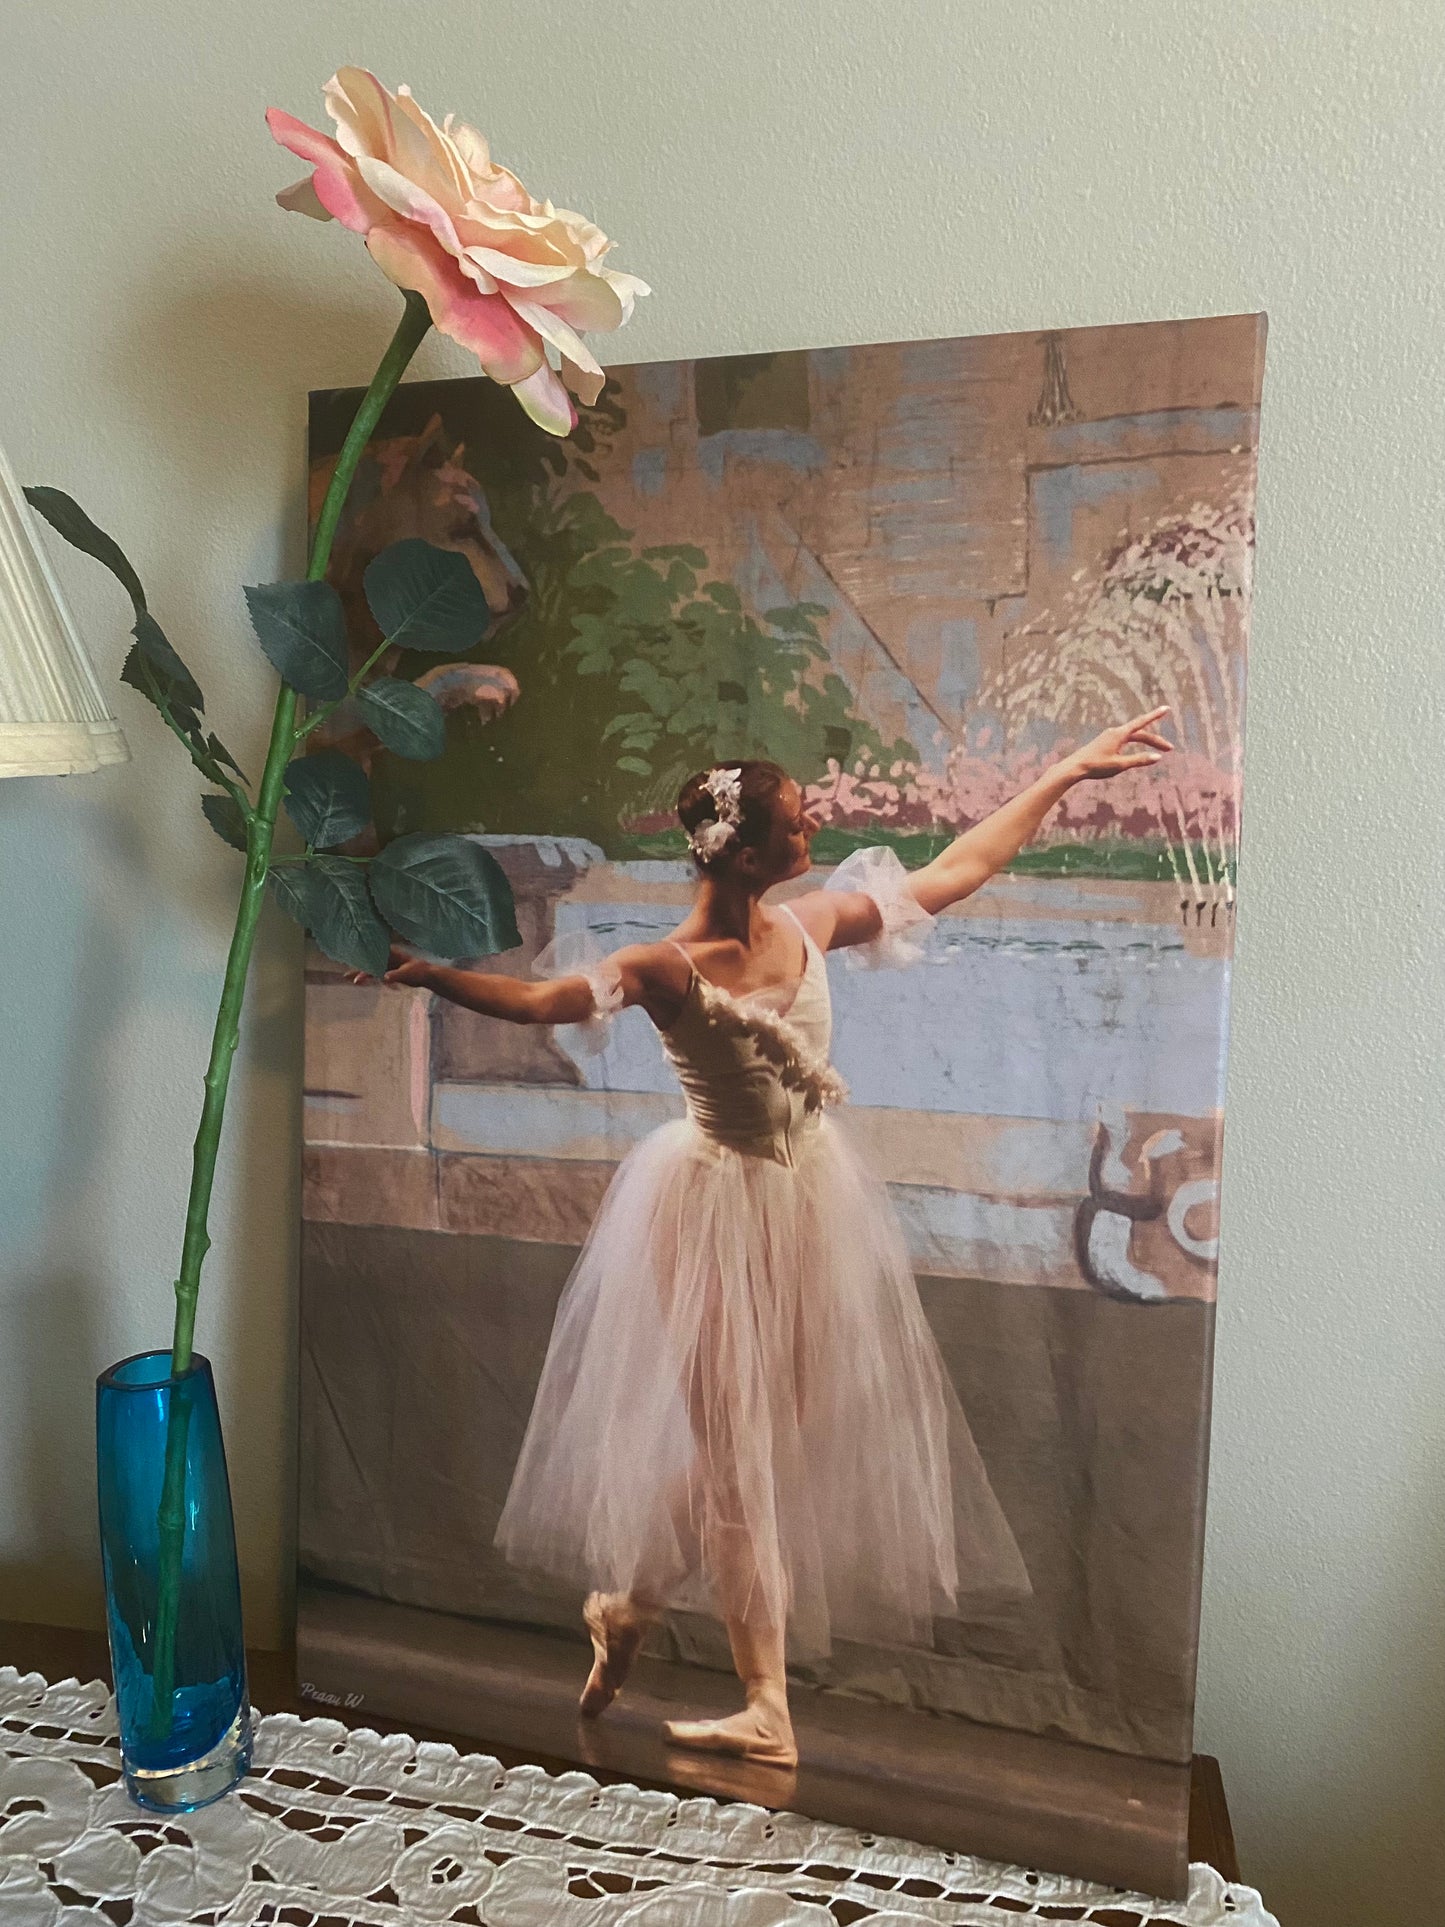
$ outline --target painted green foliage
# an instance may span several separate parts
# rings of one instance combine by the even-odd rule
[[[525,460],[526,424],[507,425],[507,461],[483,432],[477,464],[497,532],[520,565],[529,592],[520,610],[500,623],[471,657],[512,670],[522,693],[510,710],[488,721],[465,711],[449,719],[447,753],[425,768],[380,755],[373,764],[374,802],[382,833],[485,828],[488,832],[585,836],[616,858],[667,845],[667,827],[677,790],[692,771],[729,757],[764,756],[781,763],[802,782],[823,777],[829,760],[914,758],[910,744],[887,744],[855,711],[851,691],[829,667],[818,626],[826,611],[807,602],[757,613],[745,608],[734,584],[715,578],[703,549],[688,545],[638,548],[583,481],[596,477],[588,457],[621,418],[617,400],[605,393],[555,464]]]

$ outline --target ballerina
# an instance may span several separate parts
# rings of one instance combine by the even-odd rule
[[[834,1638],[930,1645],[934,1618],[970,1595],[1027,1596],[1030,1580],[926,1321],[892,1204],[825,1112],[847,1094],[828,1057],[831,1021],[824,953],[844,948],[866,965],[912,960],[915,932],[1005,867],[1074,784],[1157,763],[1169,749],[1160,708],[1098,734],[911,875],[888,848],[861,849],[838,866],[825,888],[773,906],[765,894],[806,872],[816,824],[798,784],[774,764],[746,759],[694,775],[677,801],[699,879],[694,905],[666,941],[628,946],[577,970],[543,953],[534,982],[428,962],[397,946],[384,982],[422,987],[485,1016],[526,1024],[601,1024],[622,1007],[640,1005],[656,1028],[685,1093],[687,1113],[630,1149],[612,1180],[565,1289],[495,1542],[511,1562],[577,1585],[595,1655],[579,1710],[595,1719],[619,1693],[648,1631],[669,1607],[721,1618],[746,1704],[726,1719],[668,1721],[671,1743],[788,1768],[797,1764],[785,1664],[828,1654]]]

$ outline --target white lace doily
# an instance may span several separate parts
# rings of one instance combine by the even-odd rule
[[[47,1682],[0,1667],[0,1920],[8,1927],[178,1927],[418,1927],[419,1922],[485,1927],[833,1927],[1007,1927],[1032,1921],[1184,1923],[1184,1927],[1278,1927],[1256,1893],[1196,1864],[1187,1902],[1169,1903],[732,1804],[600,1784],[579,1771],[557,1777],[436,1744],[277,1713],[259,1719],[255,1770],[233,1795],[188,1817],[164,1818],[136,1807],[121,1784],[113,1708],[104,1685]]]

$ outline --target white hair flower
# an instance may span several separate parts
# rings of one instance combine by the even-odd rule
[[[742,771],[740,767],[717,767],[711,771],[701,787],[714,798],[719,820],[734,823],[739,822],[741,817],[741,787]]]
[[[742,814],[741,793],[742,770],[737,767],[719,767],[712,770],[700,786],[713,800],[717,816],[699,825],[689,838],[690,848],[697,857],[705,861],[717,855],[737,836]]]
[[[730,822],[722,820],[709,820],[698,827],[690,836],[690,847],[697,856],[705,860],[710,859],[720,853],[737,834],[736,826]]]

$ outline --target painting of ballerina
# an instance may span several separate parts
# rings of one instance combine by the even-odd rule
[[[482,839],[511,879],[522,945],[455,969],[397,952],[383,983],[307,954],[298,1624],[302,1690],[560,1761],[1140,1886],[1182,1892],[1207,1451],[1230,969],[1240,897],[1241,757],[1265,318],[1244,316],[621,366],[566,441],[543,434],[484,379],[404,385],[369,449],[333,554],[359,663],[380,644],[359,585],[371,555],[407,535],[462,552],[485,592],[489,623],[461,662],[392,651],[373,671],[421,683],[446,712],[446,752],[430,763],[393,756],[344,705],[315,734],[367,765],[380,839],[442,829]],[[357,396],[312,396],[310,491],[314,515]]]

